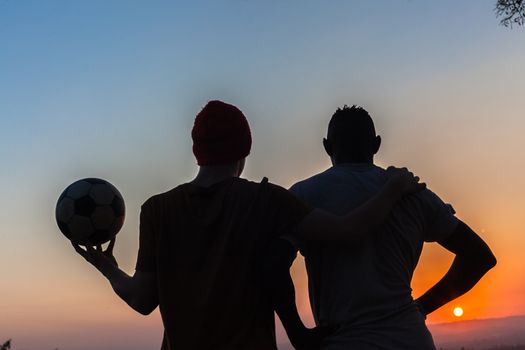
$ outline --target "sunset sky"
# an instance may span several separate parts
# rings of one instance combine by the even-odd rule
[[[118,186],[127,204],[127,219],[117,241],[116,256],[122,268],[132,274],[137,252],[139,207],[148,197],[192,179],[197,169],[191,150],[190,132],[195,113],[210,99],[220,99],[240,106],[250,121],[255,142],[244,176],[255,181],[265,177],[286,187],[330,166],[321,144],[330,116],[339,105],[358,104],[369,110],[384,141],[376,161],[381,165],[408,166],[445,200],[451,203],[461,217],[491,245],[499,263],[473,291],[429,316],[428,323],[525,314],[525,70],[525,33],[523,28],[508,29],[499,25],[493,11],[495,0],[356,0],[306,1],[218,0],[182,2],[170,1],[96,0],[0,0],[0,182],[2,197],[0,204],[0,342],[13,337],[16,350],[52,349],[87,350],[102,344],[104,349],[159,349],[162,329],[158,312],[146,317],[134,313],[112,291],[107,281],[78,255],[59,232],[54,221],[54,207],[59,194],[70,183],[83,177],[101,177]],[[435,244],[426,245],[413,284],[415,298],[439,279],[447,269],[453,257]],[[299,259],[294,269],[303,319],[311,324],[304,267]],[[452,313],[457,305],[465,311],[460,319]]]

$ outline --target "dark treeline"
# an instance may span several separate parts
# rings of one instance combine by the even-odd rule
[[[444,348],[440,347],[439,350],[489,350],[525,350],[525,345],[521,344],[517,344],[519,345],[505,345],[488,348],[483,349],[466,347],[456,348]]]
[[[9,340],[4,343],[4,344],[0,346],[0,350],[6,350],[11,349],[11,340]]]

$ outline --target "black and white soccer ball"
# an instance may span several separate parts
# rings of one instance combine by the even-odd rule
[[[105,243],[111,240],[119,231],[124,223],[125,213],[125,206],[123,198],[119,191],[110,183],[104,180],[95,178],[86,178],[73,183],[65,189],[58,199],[56,207],[56,219],[58,226],[63,234],[74,243],[93,246]]]

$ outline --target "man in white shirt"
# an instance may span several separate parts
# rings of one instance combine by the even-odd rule
[[[274,270],[276,276],[283,276],[283,270],[290,279],[288,270],[298,248],[304,256],[308,274],[311,305],[316,323],[334,331],[323,341],[322,350],[357,349],[422,350],[435,349],[431,335],[425,324],[426,315],[471,289],[488,270],[495,266],[496,259],[484,241],[464,223],[455,217],[453,208],[428,189],[407,197],[396,206],[378,232],[352,245],[290,240],[294,247],[282,239],[276,246]],[[324,146],[334,166],[294,185],[290,190],[309,205],[336,214],[345,213],[361,204],[377,192],[386,180],[385,170],[373,164],[373,159],[380,147],[381,139],[376,134],[372,119],[363,108],[345,106],[336,111],[330,122]],[[410,285],[424,242],[436,242],[457,256],[446,275],[431,289],[414,301]],[[274,299],[284,305],[291,305],[294,297],[276,287]],[[290,283],[276,277],[275,283]]]

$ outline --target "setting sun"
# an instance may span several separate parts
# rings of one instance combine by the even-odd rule
[[[454,315],[457,317],[461,317],[463,314],[463,309],[460,307],[456,307],[453,311]]]

